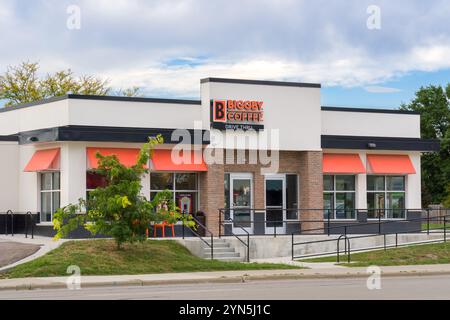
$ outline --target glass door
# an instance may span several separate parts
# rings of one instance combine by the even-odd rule
[[[266,234],[268,234],[276,232],[281,234],[285,232],[286,208],[286,180],[285,175],[273,175],[265,177],[265,200],[266,214],[265,221],[266,219],[265,230]]]
[[[230,216],[233,221],[232,232],[238,234],[245,234],[245,231],[241,229],[243,228],[252,234],[253,231],[252,225],[253,215],[251,208],[252,206],[252,174],[248,173],[233,174],[230,174]]]

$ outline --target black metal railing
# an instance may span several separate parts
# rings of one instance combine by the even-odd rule
[[[196,224],[196,228],[191,228],[189,227],[190,232],[191,232],[208,246],[210,249],[211,261],[214,257],[214,234],[204,225],[197,219],[193,216],[191,215],[192,219]],[[200,235],[197,231],[199,227],[205,231],[205,236],[206,238],[206,233],[209,233],[210,237],[210,243],[204,239],[202,235]],[[183,221],[182,228],[182,238],[185,239],[185,229],[186,227],[184,222]]]
[[[340,216],[340,212],[344,209],[256,209],[251,208],[241,209],[236,209],[224,208],[219,210],[219,235],[223,235],[222,231],[222,227],[226,225],[238,225],[245,228],[254,230],[255,225],[263,225],[264,232],[257,235],[271,235],[275,237],[278,235],[288,235],[292,233],[287,227],[294,225],[298,230],[298,234],[307,233],[320,233],[329,235],[337,229],[342,229],[346,235],[350,231],[365,225],[373,227],[376,225],[378,229],[378,233],[382,233],[382,227],[385,222],[398,222],[407,221],[411,212],[417,213],[423,211],[424,209],[376,209],[377,213],[376,218],[368,217],[364,221],[359,221],[358,218],[363,212],[366,216],[369,209],[345,209],[347,212],[351,211],[354,213],[346,215],[352,217],[352,219],[335,219]],[[276,211],[284,216],[292,216],[292,219],[267,219],[268,211]],[[231,211],[242,213],[243,212],[248,213],[249,219],[241,219],[237,221],[231,218]],[[323,213],[323,218],[317,219],[308,219],[304,217],[312,214],[316,217],[318,212]],[[302,228],[306,223],[312,224],[316,223],[322,226],[315,228]],[[256,213],[263,213],[265,218],[257,220],[251,218]],[[401,210],[403,218],[382,218],[385,217],[394,216],[393,211],[397,217],[399,210]],[[381,210],[385,212],[381,215]],[[277,230],[282,228],[282,231]]]
[[[242,236],[235,233],[231,230],[228,231],[229,235],[233,236],[241,242],[244,246],[246,250],[246,261],[250,263],[250,233],[244,228],[246,227],[241,225],[237,222],[232,220],[233,219],[225,220],[221,220],[222,216],[219,209],[219,238],[223,237],[222,236],[222,226],[224,230],[225,229],[225,225],[231,224],[236,227],[240,229],[244,233],[246,237],[246,241],[245,241],[239,236]]]
[[[28,238],[29,225],[31,228],[31,238],[34,239],[34,231],[35,223],[36,223],[33,215],[29,210],[26,214],[25,223],[25,237]]]
[[[426,231],[427,234],[434,233],[443,234],[443,238],[439,239],[420,241],[420,243],[447,242],[447,222],[450,216],[450,215],[439,217],[430,217],[428,213],[427,217],[404,220],[408,222],[420,222],[427,221],[427,230],[423,230],[422,222],[419,229],[402,232],[396,232],[361,235],[357,235],[349,237],[348,234],[342,234],[336,239],[325,239],[302,242],[295,242],[294,233],[291,236],[291,246],[292,260],[318,256],[322,256],[336,254],[336,258],[338,263],[340,262],[340,252],[339,243],[342,238],[345,238],[346,244],[344,251],[347,255],[348,261],[350,264],[350,256],[352,251],[350,245],[350,240],[355,239],[359,239],[383,236],[383,246],[375,246],[364,248],[358,248],[353,250],[353,252],[357,252],[378,249],[382,248],[386,250],[391,247],[397,247],[410,245],[417,242],[408,242],[399,244],[398,239],[398,235],[416,233],[423,233]],[[336,246],[337,250],[310,254],[306,254],[295,256],[295,248],[298,246],[311,245],[321,243],[334,242],[332,241],[337,241]],[[429,229],[430,221],[437,220],[440,219],[444,222],[442,227],[433,228],[434,232]],[[387,245],[387,235],[395,235],[395,244]],[[394,223],[397,221],[386,221],[384,223]],[[442,232],[436,232],[436,230],[442,230]]]
[[[11,232],[11,236],[14,236],[14,214],[12,210],[8,210],[5,214],[5,235],[9,235],[8,225],[9,225],[8,221],[8,217],[10,217],[9,221],[11,225],[11,229],[10,227]]]
[[[0,223],[4,222],[3,223],[4,230],[4,234],[14,236],[17,234],[24,234],[27,239],[30,232],[31,237],[34,238],[34,235],[36,223],[35,215],[39,215],[39,213],[33,213],[29,211],[25,213],[23,212],[16,212],[9,210],[5,212],[0,214],[4,218],[0,218]]]

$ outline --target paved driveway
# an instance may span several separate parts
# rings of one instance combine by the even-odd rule
[[[23,259],[35,253],[40,249],[40,245],[6,241],[4,242],[0,242],[0,267],[8,265]]]

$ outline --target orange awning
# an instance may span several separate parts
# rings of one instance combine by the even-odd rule
[[[374,174],[415,174],[416,171],[408,155],[386,155],[374,154],[372,155],[367,155],[368,167],[368,172]]]
[[[366,171],[362,162],[358,154],[330,154],[326,153],[328,154],[323,154],[323,173],[339,174],[350,173],[354,174],[363,173]]]
[[[98,151],[101,155],[106,156],[116,155],[120,163],[128,167],[131,167],[136,164],[139,155],[140,149],[122,148],[99,148],[87,147],[87,151],[88,169],[98,169],[98,158],[95,156]]]
[[[54,149],[39,150],[35,152],[31,159],[26,166],[24,170],[26,172],[35,172],[53,170],[59,170],[60,166],[59,159],[60,148]]]
[[[159,171],[208,171],[207,166],[203,158],[201,151],[190,151],[189,154],[185,154],[182,150],[180,151],[175,151],[174,157],[172,157],[172,150],[154,150],[152,160],[152,170]]]

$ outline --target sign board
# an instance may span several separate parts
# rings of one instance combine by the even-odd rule
[[[211,100],[211,127],[216,129],[225,130],[263,130],[264,128],[264,101],[244,100]]]

